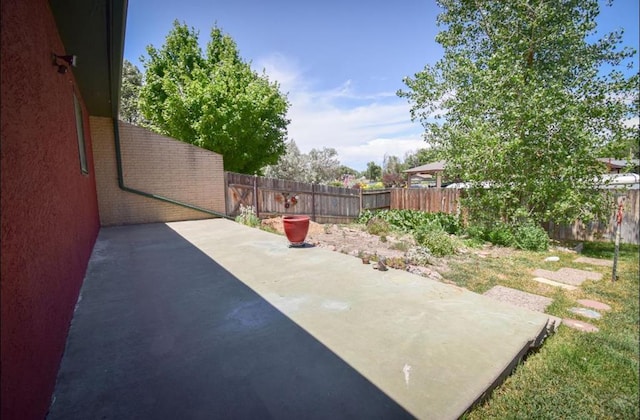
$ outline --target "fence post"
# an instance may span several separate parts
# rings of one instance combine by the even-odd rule
[[[311,192],[312,212],[312,221],[316,222],[316,215],[315,196],[315,185],[313,182],[311,185]]]
[[[257,179],[257,175],[254,175],[253,180],[253,205],[256,212],[256,214],[259,218],[260,209],[259,211],[258,202],[258,196]]]
[[[230,200],[229,195],[229,188],[228,171],[223,171],[224,194],[225,206],[225,213],[228,217],[230,212],[229,208],[229,204]]]

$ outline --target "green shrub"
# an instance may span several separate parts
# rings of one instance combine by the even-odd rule
[[[541,227],[532,223],[526,223],[515,227],[514,232],[514,244],[516,248],[534,251],[546,251],[549,246],[549,238],[545,230]]]
[[[383,219],[376,216],[372,218],[367,222],[366,227],[367,232],[374,235],[386,236],[390,230],[390,226],[388,222]]]
[[[500,246],[513,247],[526,250],[539,251],[547,250],[549,245],[549,238],[546,232],[539,226],[529,221],[524,221],[514,225],[511,225],[500,222],[495,222],[488,226],[481,223],[470,224],[466,229],[468,236],[474,240],[484,240]]]
[[[425,266],[426,265],[431,264],[432,256],[428,249],[426,247],[418,246],[417,247],[413,247],[407,252],[406,257],[410,264]]]
[[[487,232],[487,236],[485,239],[492,243],[496,245],[502,246],[511,247],[515,245],[515,238],[511,227],[506,224],[502,223],[497,223]]]
[[[410,232],[426,225],[431,226],[438,226],[442,229],[451,234],[458,234],[461,229],[461,224],[458,216],[441,212],[435,213],[429,213],[417,210],[385,210],[374,212],[370,210],[363,210],[358,219],[358,223],[364,224],[374,217],[382,219],[389,223],[393,227],[405,232]]]
[[[402,240],[398,242],[394,242],[390,247],[391,249],[398,250],[403,252],[407,252],[409,250],[410,246],[411,245],[407,242],[403,240]]]
[[[236,222],[252,227],[256,227],[260,226],[261,222],[257,215],[253,206],[245,206],[241,204],[240,207],[240,213],[235,219]]]
[[[422,246],[427,248],[432,255],[439,257],[455,254],[458,246],[458,241],[451,237],[448,233],[441,229],[433,229],[422,227],[415,230],[414,235],[416,242]]]
[[[470,224],[466,227],[465,232],[470,238],[477,239],[484,241],[486,240],[487,236],[487,229],[481,225],[479,224]]]

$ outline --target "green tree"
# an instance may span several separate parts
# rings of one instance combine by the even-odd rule
[[[360,173],[356,170],[352,168],[345,165],[341,165],[338,169],[338,173],[341,175],[351,175],[356,177],[360,176]]]
[[[421,148],[414,152],[407,152],[404,157],[404,164],[408,170],[409,169],[442,160],[442,154],[441,150],[433,147],[427,148]]]
[[[288,122],[286,115],[289,104],[285,95],[281,94],[277,83],[271,83],[265,74],[260,75],[250,69],[250,65],[241,59],[234,40],[216,27],[212,28],[204,56],[198,42],[198,32],[176,21],[162,48],[157,49],[150,44],[147,48],[148,58],[142,58],[145,69],[145,83],[140,92],[141,112],[155,131],[222,154],[226,170],[244,173],[258,173],[266,165],[275,164],[286,148],[285,141]]]
[[[367,163],[367,167],[364,173],[364,176],[371,181],[377,181],[381,179],[382,173],[382,168],[374,162],[372,161]]]
[[[445,28],[436,37],[444,49],[444,57],[434,65],[428,65],[413,77],[404,79],[409,90],[397,92],[410,101],[412,118],[420,120],[425,128],[427,142],[442,149],[449,175],[473,183],[466,202],[474,215],[498,214],[507,222],[528,218],[537,222],[546,221],[588,220],[606,213],[608,200],[592,186],[604,167],[596,162],[599,149],[608,143],[625,141],[638,133],[624,123],[637,114],[638,74],[627,77],[620,69],[635,52],[621,46],[621,33],[611,33],[592,43],[599,8],[597,0],[513,0],[502,2],[475,2],[460,0],[438,0],[442,10],[437,23]],[[480,188],[482,181],[488,181],[491,188]]]
[[[301,153],[294,140],[291,140],[287,145],[286,153],[280,158],[277,164],[268,166],[264,170],[265,176],[273,178],[312,183],[324,184],[337,179],[340,174],[340,164],[337,151],[333,148],[313,149],[307,154]]]
[[[121,96],[119,117],[123,121],[134,124],[142,124],[142,117],[139,108],[139,95],[142,84],[143,76],[139,69],[132,63],[125,59],[123,65],[123,69],[121,89]]]
[[[337,179],[340,174],[339,172],[340,164],[337,151],[333,148],[324,147],[323,149],[313,149],[309,152],[308,159],[309,164],[308,173],[308,182],[321,183],[327,183]]]
[[[294,140],[290,140],[286,146],[286,153],[281,156],[276,164],[267,166],[262,171],[266,177],[287,180],[304,182],[305,173],[307,165],[306,164],[307,157],[301,153]]]
[[[383,159],[382,176],[382,181],[385,187],[400,187],[406,183],[406,177],[403,171],[408,167],[397,156],[385,154]]]

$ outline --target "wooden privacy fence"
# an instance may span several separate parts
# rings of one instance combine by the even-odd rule
[[[547,228],[550,237],[557,240],[600,241],[611,241],[615,239],[616,217],[616,211],[612,210],[610,218],[608,222],[592,222],[586,225],[577,221],[570,225],[561,225],[550,222]],[[640,190],[629,190],[624,194],[626,198],[624,203],[623,218],[621,226],[621,243],[640,244],[640,233],[639,229],[640,217]]]
[[[406,209],[419,210],[432,213],[435,212],[442,212],[452,214],[458,214],[460,210],[459,205],[460,193],[460,189],[432,188],[425,189],[423,188],[415,188],[411,189],[391,189],[391,209]]]
[[[239,214],[241,204],[254,207],[259,217],[267,217],[275,215],[296,214],[310,215],[313,220],[319,223],[349,223],[358,217],[361,210],[368,209],[410,209],[428,212],[443,212],[451,214],[460,214],[460,189],[433,188],[424,189],[418,188],[404,189],[400,188],[381,190],[362,190],[282,180],[225,172],[227,215],[234,217]],[[613,240],[616,219],[613,212],[609,223],[595,222],[586,226],[578,222],[568,225],[548,224],[548,232],[551,238],[559,240]],[[639,210],[640,190],[628,190],[626,194],[626,200],[621,233],[621,243],[640,244],[639,223]],[[296,203],[292,204],[294,196]]]
[[[349,223],[359,216],[360,208],[360,194],[358,189],[353,189],[282,180],[225,172],[227,191],[227,215],[236,216],[240,211],[240,205],[254,206],[259,217],[268,217],[274,215],[285,215],[301,214],[310,215],[313,220],[319,223]]]
[[[391,196],[392,194],[390,188],[385,190],[360,190],[361,200],[360,205],[361,209],[375,210],[384,209],[391,209]]]

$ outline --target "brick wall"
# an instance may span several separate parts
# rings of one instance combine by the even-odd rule
[[[214,211],[225,213],[225,206],[223,160],[221,155],[171,138],[159,135],[142,128],[120,121],[119,126],[124,182],[127,187],[158,195]],[[172,221],[211,218],[209,214],[121,190],[118,185],[112,119],[91,116],[90,121],[93,143],[97,191],[101,225],[106,226],[113,225]]]

